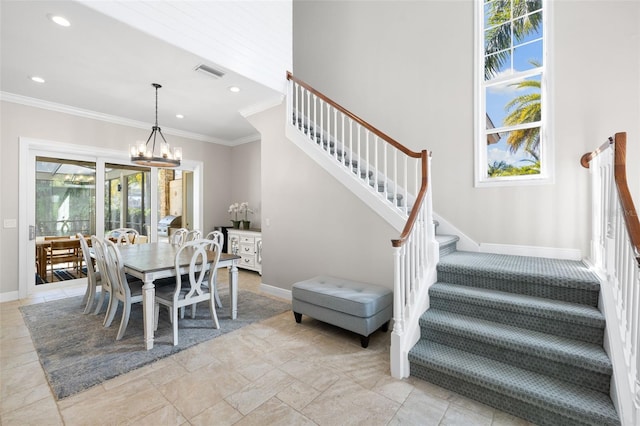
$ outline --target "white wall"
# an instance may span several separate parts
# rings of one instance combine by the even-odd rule
[[[230,179],[232,182],[232,187],[231,196],[232,202],[241,202],[248,201],[251,210],[255,212],[248,215],[248,220],[251,221],[251,228],[261,228],[261,222],[262,205],[261,192],[261,144],[259,140],[254,142],[246,143],[232,148],[231,167]],[[231,225],[229,216],[227,222],[223,225]]]
[[[17,219],[18,227],[27,226],[18,215],[19,137],[27,137],[65,143],[127,151],[130,143],[147,137],[150,130],[139,129],[13,103],[0,101],[0,189],[2,196],[0,216],[3,220],[10,219]],[[237,191],[230,182],[232,159],[232,148],[225,146],[191,140],[175,136],[166,136],[172,144],[182,147],[184,159],[204,161],[204,180],[203,225],[205,230],[211,230],[214,226],[228,223],[227,209],[231,199],[232,192]],[[0,271],[0,294],[18,290],[18,228],[0,228]]]
[[[552,91],[555,167],[555,183],[550,185],[477,189],[473,185],[473,1],[342,1],[328,2],[314,1],[294,2],[294,74],[413,150],[428,149],[433,151],[433,176],[434,210],[477,242],[579,249],[585,257],[588,253],[590,211],[589,207],[588,172],[578,164],[583,152],[594,149],[615,132],[628,131],[629,178],[636,202],[640,202],[640,89],[640,2],[616,1],[551,1],[553,16]]]
[[[349,279],[360,280],[392,287],[392,257],[391,238],[398,237],[397,233],[376,214],[286,138],[284,125],[285,107],[282,105],[247,118],[261,134],[262,150],[262,189],[263,283],[288,290],[294,282],[322,274],[333,275]]]

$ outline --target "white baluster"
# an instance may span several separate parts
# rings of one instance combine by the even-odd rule
[[[342,151],[341,164],[344,165],[346,156],[345,135],[345,114],[341,113],[341,146]]]
[[[377,135],[374,135],[374,162],[373,167],[374,171],[373,182],[374,191],[378,194],[378,170],[380,170],[378,152],[379,139]]]
[[[398,193],[398,149],[394,150],[394,161],[393,159],[394,165],[394,176],[393,180],[394,184],[393,198],[396,198]]]
[[[353,144],[353,121],[350,117],[349,120],[349,157],[348,168],[350,172],[352,169],[352,162],[354,157]]]

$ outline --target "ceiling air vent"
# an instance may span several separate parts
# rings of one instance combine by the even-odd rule
[[[199,64],[194,70],[199,71],[209,75],[215,78],[219,78],[224,77],[225,73],[221,71],[211,67],[204,64]]]

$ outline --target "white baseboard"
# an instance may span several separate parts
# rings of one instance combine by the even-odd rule
[[[456,227],[434,211],[433,214],[434,218],[438,223],[437,234],[448,235],[455,235],[459,237],[459,240],[456,245],[459,251],[479,252],[479,245],[473,240]]]
[[[479,252],[486,253],[502,254],[524,256],[529,256],[568,260],[582,260],[582,253],[580,249],[558,248],[542,247],[499,244],[485,243],[480,243],[479,248]]]
[[[19,299],[19,292],[17,291],[10,291],[12,292],[8,292],[0,293],[0,303],[5,302],[14,301]]]
[[[456,235],[461,239],[457,243],[457,250],[463,251],[515,255],[550,258],[568,260],[575,260],[579,261],[583,259],[581,250],[577,249],[514,245],[487,243],[477,243],[441,216],[434,211],[434,218],[439,224],[437,234]]]
[[[292,301],[292,295],[291,290],[288,290],[263,283],[260,283],[260,290],[265,293],[288,301]]]

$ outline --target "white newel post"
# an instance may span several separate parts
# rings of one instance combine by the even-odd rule
[[[404,317],[403,288],[401,274],[401,265],[403,261],[401,253],[404,249],[401,247],[393,247],[394,269],[394,288],[393,311],[393,318],[394,322],[393,329],[391,336],[391,351],[390,355],[391,367],[391,375],[395,378],[401,378],[406,377],[405,370],[409,369],[407,355],[404,350],[403,344],[404,328]]]
[[[634,283],[635,293],[635,303],[634,314],[635,318],[634,322],[636,327],[635,328],[636,338],[635,342],[634,353],[635,359],[634,398],[635,411],[634,416],[634,424],[640,424],[640,349],[639,345],[640,336],[638,336],[640,328],[640,265],[635,264],[635,278]]]

